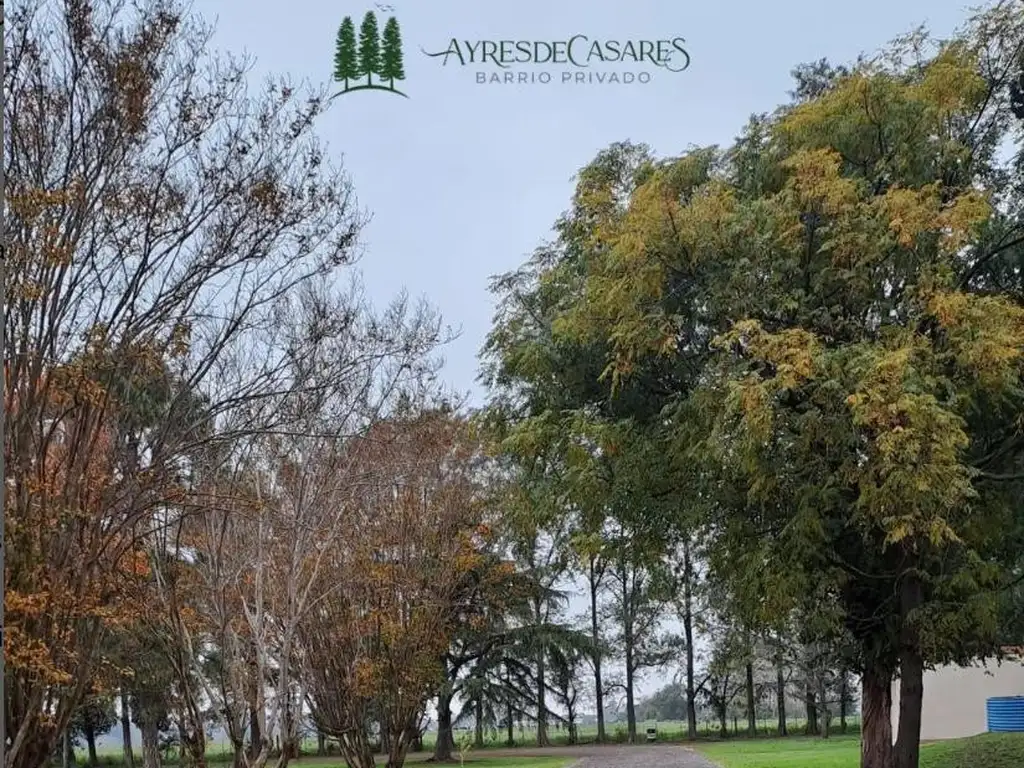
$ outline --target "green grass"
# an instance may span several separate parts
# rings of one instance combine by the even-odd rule
[[[702,745],[698,747],[707,757],[725,768],[857,768],[859,755],[859,741],[858,737],[840,736],[825,740],[812,738],[794,737],[779,739],[731,741]]]
[[[858,768],[860,745],[857,737],[841,736],[827,740],[803,738],[721,742],[698,747],[707,757],[724,768]],[[939,742],[923,745],[921,755],[921,768],[1021,768],[1024,764],[1024,734],[987,734],[970,738]]]

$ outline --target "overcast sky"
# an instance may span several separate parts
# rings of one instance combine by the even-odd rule
[[[729,144],[752,113],[769,111],[786,100],[795,64],[824,58],[845,63],[924,23],[938,35],[949,35],[968,15],[968,5],[957,0],[802,0],[690,2],[683,0],[392,0],[404,42],[407,99],[373,90],[352,92],[337,100],[320,125],[320,133],[351,174],[360,203],[374,216],[364,233],[362,270],[371,296],[382,305],[404,287],[415,297],[426,296],[463,335],[445,351],[447,382],[481,402],[484,394],[476,384],[477,354],[490,324],[494,304],[487,292],[487,277],[519,266],[550,233],[551,224],[568,205],[574,173],[609,143],[626,139],[649,144],[661,156],[679,152],[692,145]],[[217,26],[216,47],[256,57],[255,78],[274,72],[321,84],[331,77],[335,32],[344,15],[352,15],[357,26],[374,1],[298,0],[195,0],[194,9]],[[477,72],[496,72],[494,64],[462,66],[423,54],[447,49],[451,40],[567,40],[575,35],[596,39],[657,41],[683,37],[692,62],[687,70],[675,74],[647,64],[594,65],[591,71],[649,74],[649,83],[562,84],[563,65],[525,65],[516,69],[529,75],[551,74],[550,84],[477,84]],[[655,678],[643,687],[649,691],[665,681]],[[390,13],[377,11],[382,24]]]

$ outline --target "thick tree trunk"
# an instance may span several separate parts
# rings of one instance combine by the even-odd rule
[[[595,558],[591,556],[589,566],[590,603],[592,638],[594,645],[593,659],[597,729],[597,743],[604,743],[606,739],[604,707],[604,696],[602,676],[602,661],[601,654],[598,649],[600,645],[600,636],[598,612],[598,595],[599,581],[596,566]]]
[[[449,762],[453,760],[453,754],[455,745],[452,731],[451,692],[446,688],[438,697],[437,715],[438,723],[438,733],[433,756],[434,762]]]
[[[831,713],[826,694],[825,681],[824,675],[820,673],[815,676],[817,677],[818,693],[817,697],[820,727],[820,733],[822,737],[826,739],[830,737]]]
[[[893,760],[895,768],[915,768],[919,766],[924,663],[919,648],[919,641],[912,614],[923,603],[923,586],[915,574],[905,577],[901,586],[901,610],[903,625],[901,632],[900,673],[900,700],[898,729]]]
[[[688,541],[684,546],[684,613],[683,620],[686,650],[686,688],[687,738],[692,741],[697,738],[697,730],[695,678],[695,662],[692,599],[692,584],[693,572]]]
[[[728,737],[727,706],[721,705],[717,711],[720,727],[720,736],[724,739]]]
[[[862,677],[862,735],[861,768],[892,768],[893,749],[891,719],[892,700],[891,695],[892,675],[891,671],[881,666],[873,666],[866,669]]]
[[[813,681],[809,677],[805,682],[805,702],[807,723],[806,730],[806,735],[819,735],[818,710],[816,696],[813,686]]]
[[[249,719],[250,723],[250,749],[249,753],[250,759],[255,760],[263,748],[263,736],[261,730],[257,709],[254,707],[250,707]]]
[[[746,665],[746,700],[747,728],[749,737],[756,737],[757,733],[756,712],[753,665],[752,661],[748,661]]]
[[[94,728],[87,721],[84,731],[84,736],[87,744],[88,766],[94,766],[98,765],[98,759],[96,745],[96,739],[97,735]]]
[[[120,692],[120,700],[121,712],[120,717],[122,734],[122,738],[124,761],[126,768],[135,768],[135,763],[133,750],[129,702],[127,694],[123,689]]]
[[[778,734],[783,737],[788,736],[786,705],[785,675],[781,655],[776,664],[776,688],[778,719]]]
[[[157,721],[153,718],[147,717],[143,717],[139,723],[141,734],[142,758],[143,768],[161,768],[161,758],[159,748],[159,730]]]
[[[484,722],[483,693],[479,692],[476,698],[475,705],[475,735],[474,744],[477,749],[482,749],[484,746]]]
[[[321,732],[317,732],[317,756],[327,756],[326,741],[326,736]]]
[[[548,735],[548,713],[546,703],[546,688],[545,649],[541,648],[537,655],[537,746],[542,747],[550,746],[550,741]]]

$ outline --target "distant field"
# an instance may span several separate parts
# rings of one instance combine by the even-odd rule
[[[855,737],[837,737],[827,740],[804,738],[749,740],[739,740],[699,745],[699,751],[724,768],[856,768],[859,764],[860,741]],[[1024,764],[1024,734],[987,734],[977,737],[939,742],[923,745],[921,755],[921,768],[1021,768]]]

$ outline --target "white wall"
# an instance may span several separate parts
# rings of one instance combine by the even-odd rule
[[[922,740],[937,740],[967,737],[986,732],[986,700],[992,697],[1024,695],[1024,660],[1005,660],[1001,666],[990,660],[987,669],[980,664],[964,668],[952,666],[925,672],[922,717]],[[899,685],[897,681],[893,689],[892,727],[894,739],[897,731],[899,714]]]

